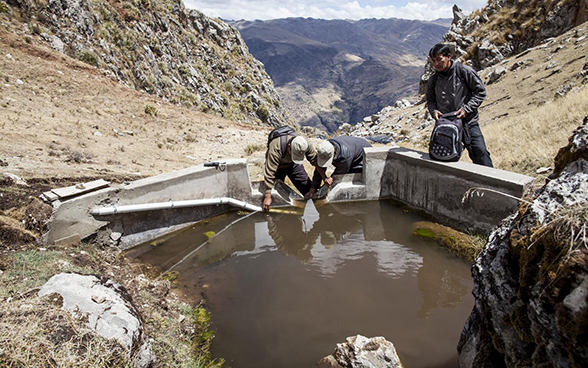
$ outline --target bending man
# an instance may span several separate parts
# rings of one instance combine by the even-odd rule
[[[457,117],[463,120],[464,131],[463,142],[473,163],[493,167],[492,161],[479,126],[478,108],[486,97],[486,91],[482,81],[475,71],[471,68],[451,60],[451,51],[449,45],[441,43],[436,45],[430,50],[429,54],[433,67],[436,71],[430,78],[427,85],[426,98],[428,110],[436,122],[442,114],[455,112]]]
[[[318,147],[318,152],[317,165],[321,168],[325,169],[331,165],[336,166],[332,175],[338,175],[350,173],[361,173],[363,169],[364,148],[372,146],[366,139],[357,137],[345,136],[339,136],[322,142]],[[322,180],[328,188],[333,184],[333,180],[332,176],[328,178],[317,170],[315,170],[310,190],[306,199],[313,198],[320,185]]]
[[[302,164],[305,157],[312,165],[316,167],[317,161],[317,154],[315,149],[309,145],[305,138],[301,136],[296,136],[293,132],[272,139],[269,143],[264,167],[264,176],[265,192],[263,202],[263,207],[264,211],[268,211],[271,205],[272,201],[271,191],[274,186],[276,178],[283,181],[287,175],[299,192],[306,198],[311,188],[311,181]]]

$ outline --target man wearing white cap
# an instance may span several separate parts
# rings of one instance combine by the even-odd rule
[[[298,136],[291,130],[289,133],[273,138],[268,144],[264,169],[264,176],[265,192],[263,202],[263,207],[264,211],[269,210],[272,202],[271,191],[274,185],[276,178],[283,181],[287,175],[300,193],[306,197],[310,190],[311,185],[311,181],[302,164],[305,157],[315,168],[317,164],[317,157],[316,150],[310,146],[304,137]],[[324,176],[324,170],[318,169],[323,172]]]
[[[363,169],[364,148],[372,146],[365,138],[346,136],[340,136],[331,139],[325,140],[318,145],[317,154],[317,165],[326,170],[331,164],[336,167],[332,175],[338,175],[350,173],[361,173]],[[320,186],[322,180],[328,188],[332,185],[333,181],[332,176],[327,178],[315,170],[309,193],[307,197],[312,198]]]

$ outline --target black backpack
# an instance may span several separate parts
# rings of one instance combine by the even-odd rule
[[[441,116],[437,121],[432,132],[429,144],[429,155],[433,160],[446,161],[459,161],[460,158],[463,152],[463,146],[462,142],[463,134],[463,127],[461,119],[458,119],[453,112]]]
[[[290,126],[285,125],[274,129],[270,132],[268,136],[267,146],[269,149],[270,142],[274,139],[280,137],[281,139],[282,156],[284,156],[286,150],[287,144],[288,136],[296,137],[297,135],[294,131]]]

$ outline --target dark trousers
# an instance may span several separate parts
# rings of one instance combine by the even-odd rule
[[[477,121],[471,121],[465,127],[464,144],[468,152],[469,156],[473,163],[489,167],[493,167],[493,164],[486,146],[484,138],[478,123]]]
[[[274,178],[284,181],[285,177],[288,176],[298,191],[303,195],[307,194],[311,187],[311,180],[302,165],[294,163],[290,166],[283,168],[278,168]]]

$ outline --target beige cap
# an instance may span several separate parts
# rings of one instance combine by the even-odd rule
[[[305,138],[301,136],[297,136],[292,140],[290,144],[292,161],[297,164],[302,164],[304,160],[306,153],[308,149],[308,144]]]
[[[334,147],[332,143],[327,140],[325,140],[319,144],[317,151],[317,162],[318,166],[325,168],[331,165],[334,157]]]

